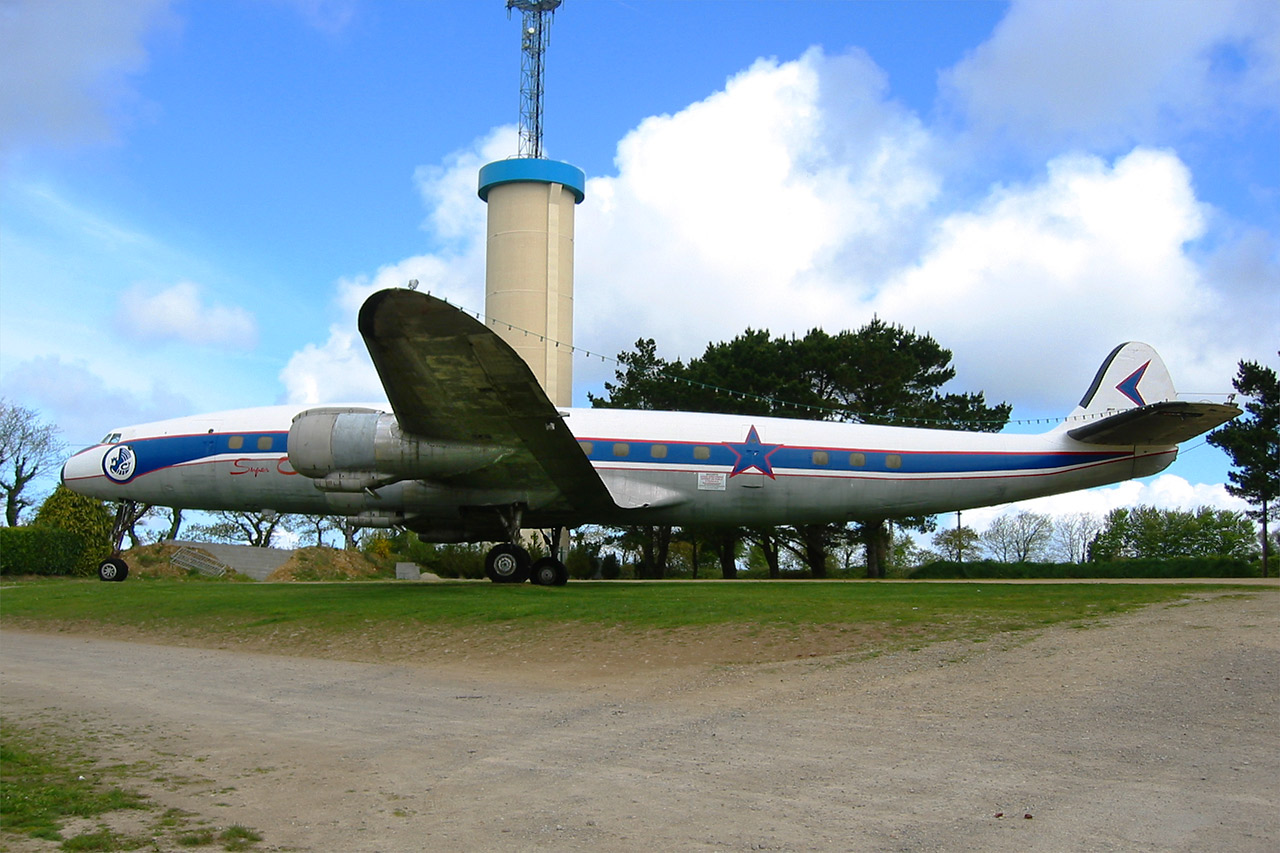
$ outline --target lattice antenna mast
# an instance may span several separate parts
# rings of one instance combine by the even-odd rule
[[[513,8],[522,12],[522,58],[521,101],[518,153],[520,157],[542,158],[542,128],[545,69],[545,52],[549,42],[551,19],[563,0],[507,0],[507,9],[509,18]]]

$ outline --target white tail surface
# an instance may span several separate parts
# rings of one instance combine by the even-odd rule
[[[1068,427],[1081,419],[1090,419],[1160,402],[1176,400],[1176,393],[1170,376],[1161,358],[1152,347],[1144,343],[1130,342],[1116,347],[1102,364],[1093,382],[1068,422]]]

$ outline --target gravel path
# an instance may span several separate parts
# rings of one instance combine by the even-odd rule
[[[1280,838],[1280,594],[1204,592],[1190,602],[1152,607],[1086,630],[1063,627],[981,643],[949,643],[858,658],[828,657],[735,667],[681,666],[606,677],[565,671],[562,661],[473,674],[455,666],[354,663],[10,631],[0,633],[0,704],[6,719],[93,734],[86,748],[108,761],[145,762],[154,769],[130,783],[164,808],[179,807],[219,823],[250,826],[265,836],[258,849],[316,851],[502,850],[1215,851],[1275,851]],[[53,849],[35,842],[11,850]]]

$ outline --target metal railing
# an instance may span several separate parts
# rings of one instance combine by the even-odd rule
[[[211,577],[221,577],[229,570],[229,566],[203,552],[194,549],[183,547],[173,554],[170,560],[171,565],[186,570],[194,570]]]

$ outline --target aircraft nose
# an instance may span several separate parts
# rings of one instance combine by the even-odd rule
[[[91,449],[76,454],[65,461],[60,471],[60,483],[74,491],[79,491],[83,484],[97,473],[94,462],[98,455]]]

